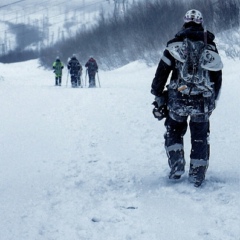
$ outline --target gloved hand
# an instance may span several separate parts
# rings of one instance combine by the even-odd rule
[[[163,105],[157,108],[155,107],[152,112],[153,112],[154,117],[158,119],[159,121],[162,120],[162,119],[167,117],[168,113],[167,105]],[[155,103],[154,101],[153,106]]]
[[[160,97],[155,97],[155,101],[152,103],[154,106],[154,108],[152,112],[153,112],[154,117],[158,119],[159,121],[163,119],[164,118],[166,118],[168,114],[167,103],[167,92],[164,92],[162,96]]]

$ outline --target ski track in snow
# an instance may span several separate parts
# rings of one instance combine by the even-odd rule
[[[66,72],[63,78],[63,87],[53,87],[54,77],[52,73],[39,68],[36,60],[24,63],[0,65],[1,75],[5,78],[0,81],[0,93],[2,118],[1,131],[0,208],[0,240],[7,240],[47,240],[78,240],[106,240],[160,240],[190,239],[209,240],[240,240],[239,181],[239,162],[237,157],[239,138],[239,133],[230,121],[239,123],[240,115],[239,110],[238,87],[232,89],[231,81],[239,87],[239,74],[232,71],[231,66],[238,63],[224,58],[226,68],[221,99],[211,121],[211,155],[210,164],[205,183],[199,188],[195,188],[187,181],[189,142],[189,133],[185,136],[186,172],[180,181],[170,181],[167,177],[169,171],[164,146],[163,135],[165,131],[163,123],[154,119],[151,113],[153,97],[149,92],[151,83],[156,67],[149,68],[140,62],[135,62],[114,71],[99,73],[102,88],[90,89],[73,89],[65,86]],[[234,103],[229,95],[230,90],[236,97]],[[10,71],[14,65],[14,72]]]

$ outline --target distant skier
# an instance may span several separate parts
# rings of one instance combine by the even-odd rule
[[[82,71],[82,67],[75,54],[73,54],[73,55],[69,61],[68,60],[68,64],[67,66],[70,72],[71,77],[71,81],[72,87],[76,87],[80,86],[80,79]]]
[[[195,187],[199,187],[205,179],[205,174],[209,164],[210,149],[209,140],[210,131],[209,118],[212,112],[216,107],[215,103],[219,97],[222,83],[222,63],[217,51],[214,41],[215,36],[207,30],[204,33],[202,13],[197,10],[193,9],[187,12],[184,18],[184,24],[181,30],[176,34],[175,38],[169,41],[157,68],[155,76],[153,80],[151,92],[155,96],[153,115],[160,120],[166,117],[165,123],[166,131],[164,136],[165,140],[165,148],[167,153],[169,166],[171,170],[169,176],[170,179],[180,179],[185,170],[184,145],[183,138],[187,130],[188,123],[187,120],[190,116],[191,147],[189,177],[189,181],[194,183]],[[169,85],[167,85],[167,91],[164,90],[168,77],[172,73]]]
[[[89,80],[89,85],[90,89],[92,87],[96,87],[96,85],[95,76],[98,71],[98,66],[96,60],[92,57],[90,57],[90,58],[85,65],[85,66],[87,69]]]
[[[54,61],[53,66],[54,71],[55,75],[55,85],[57,86],[61,86],[62,78],[62,70],[64,67],[63,63],[61,62],[59,57],[56,57],[56,61]]]

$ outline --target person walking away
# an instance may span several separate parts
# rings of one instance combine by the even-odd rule
[[[82,67],[75,54],[73,54],[71,58],[68,62],[68,65],[67,66],[71,76],[71,81],[72,87],[78,87],[79,85],[79,75],[82,70]]]
[[[89,80],[89,85],[90,89],[92,87],[96,87],[96,85],[95,76],[98,71],[98,66],[96,60],[92,57],[90,57],[90,58],[85,65],[85,66],[87,69]]]
[[[64,64],[61,61],[59,57],[56,57],[56,59],[53,64],[53,67],[55,75],[55,86],[61,86],[62,78],[62,69],[64,68]]]
[[[203,18],[200,11],[192,9],[185,14],[183,27],[175,36],[172,40],[169,41],[157,68],[151,87],[151,92],[155,97],[153,114],[159,121],[166,117],[165,123],[166,131],[164,136],[165,140],[165,147],[168,158],[168,163],[170,168],[169,179],[180,179],[185,171],[184,143],[183,138],[187,130],[188,124],[187,120],[190,118],[189,124],[191,137],[191,146],[189,175],[189,180],[197,188],[203,183],[209,163],[210,151],[209,137],[210,133],[210,127],[209,118],[216,106],[216,101],[219,99],[222,82],[222,70],[223,66],[214,41],[215,35],[208,31],[204,31],[203,24]],[[168,77],[171,72],[171,77],[168,85],[166,85]],[[165,91],[165,84],[167,89]]]

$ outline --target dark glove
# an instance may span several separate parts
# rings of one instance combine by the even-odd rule
[[[159,107],[154,107],[153,111],[152,111],[155,118],[157,118],[159,121],[163,119],[164,118],[166,118],[168,114],[168,110],[166,105],[163,105]],[[153,102],[153,106],[155,103],[156,102]]]
[[[160,97],[155,97],[155,101],[152,103],[154,106],[154,108],[152,112],[155,118],[157,118],[159,121],[163,119],[164,118],[166,118],[168,114],[167,103],[167,91],[164,91],[163,95]]]

